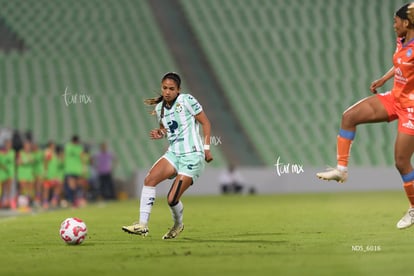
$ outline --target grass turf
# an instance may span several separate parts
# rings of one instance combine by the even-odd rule
[[[0,219],[0,275],[124,275],[128,274],[141,275],[277,275],[395,275],[409,271],[412,258],[414,229],[397,230],[395,225],[407,209],[407,200],[402,192],[366,192],[360,193],[282,195],[197,197],[184,197],[185,213],[185,231],[175,240],[161,240],[171,223],[170,212],[164,198],[158,198],[151,217],[149,236],[145,238],[121,232],[121,226],[130,223],[138,217],[138,200],[92,205],[82,209],[73,210],[68,209]],[[61,221],[70,216],[81,217],[88,225],[88,237],[82,245],[76,246],[65,245],[58,234]]]

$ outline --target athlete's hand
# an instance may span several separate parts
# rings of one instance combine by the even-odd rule
[[[213,158],[210,150],[206,150],[204,151],[205,153],[205,161],[209,163],[210,162],[214,159]]]
[[[162,129],[154,129],[150,131],[150,138],[153,139],[162,139],[165,135],[165,131]]]
[[[385,83],[386,81],[382,78],[379,79],[374,81],[373,81],[370,86],[370,91],[375,94],[377,93],[377,88],[382,87]]]

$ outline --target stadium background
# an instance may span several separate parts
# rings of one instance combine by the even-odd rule
[[[206,181],[215,182],[214,174],[231,162],[244,169],[248,179],[252,169],[251,179],[257,179],[257,169],[266,171],[268,178],[280,182],[274,166],[278,157],[289,163],[302,165],[307,173],[289,181],[305,183],[313,168],[323,169],[327,164],[335,165],[335,140],[342,111],[350,105],[370,93],[368,89],[370,83],[390,68],[395,44],[395,35],[392,27],[393,13],[404,1],[374,0],[316,0],[312,1],[296,0],[185,0],[175,1],[149,0],[72,0],[68,1],[32,0],[0,0],[0,86],[2,98],[0,109],[0,126],[4,129],[31,130],[36,141],[44,145],[50,138],[60,143],[66,142],[74,134],[78,134],[82,141],[95,147],[102,141],[107,141],[120,160],[115,175],[130,186],[141,181],[144,173],[165,150],[165,141],[148,141],[148,131],[158,124],[143,103],[143,99],[157,95],[161,76],[168,71],[175,71],[182,75],[184,83],[183,91],[193,94],[203,105],[212,123],[212,134],[218,143],[212,147],[215,161],[208,166]],[[393,170],[393,148],[396,126],[392,123],[360,127],[352,150],[351,163],[354,168],[384,168]],[[65,99],[65,91],[77,96],[77,102],[68,103]],[[391,87],[389,82],[381,91]],[[81,98],[93,101],[80,102]]]

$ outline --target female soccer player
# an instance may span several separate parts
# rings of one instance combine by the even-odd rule
[[[155,110],[160,127],[150,131],[150,139],[160,139],[167,135],[169,147],[166,153],[159,159],[155,163],[145,178],[140,201],[140,215],[139,222],[129,226],[123,226],[122,229],[126,232],[145,236],[149,233],[148,223],[152,207],[154,203],[156,195],[156,186],[164,180],[175,178],[168,194],[168,203],[171,210],[174,223],[173,227],[163,236],[163,239],[170,239],[174,238],[184,229],[183,220],[183,205],[180,199],[183,194],[198,177],[204,168],[204,160],[209,162],[213,159],[210,150],[210,123],[202,107],[194,97],[189,94],[180,94],[181,79],[178,74],[169,72],[162,79],[161,84],[162,96],[152,99],[147,99],[145,103],[151,105],[156,105]],[[200,123],[202,127],[204,136],[204,143],[199,134],[199,127]]]
[[[347,179],[347,169],[351,146],[351,144],[354,139],[357,125],[365,123],[388,122],[398,119],[398,131],[395,143],[394,154],[396,168],[399,172],[402,178],[404,188],[410,204],[410,207],[407,212],[397,224],[397,228],[402,229],[411,226],[414,222],[414,171],[410,161],[414,151],[414,30],[414,3],[408,3],[400,8],[395,14],[393,26],[397,36],[397,43],[396,50],[393,57],[393,67],[379,79],[372,82],[370,88],[371,92],[375,94],[360,101],[346,110],[343,114],[340,129],[337,138],[337,167],[324,172],[317,173],[318,177],[325,180],[335,180],[343,184]],[[394,84],[392,90],[383,94],[377,94],[377,88],[381,87],[394,76]]]

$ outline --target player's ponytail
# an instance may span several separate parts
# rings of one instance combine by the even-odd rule
[[[161,102],[162,100],[163,102],[163,97],[161,94],[160,96],[153,98],[145,99],[144,102],[146,105],[151,105],[149,106],[155,105]]]
[[[409,4],[407,8],[407,18],[409,21],[411,26],[414,26],[414,2],[413,2]]]
[[[157,104],[163,101],[163,97],[161,94],[160,96],[152,98],[145,99],[144,102],[147,105],[152,106]],[[151,115],[155,115],[156,113],[154,109],[149,112]]]

